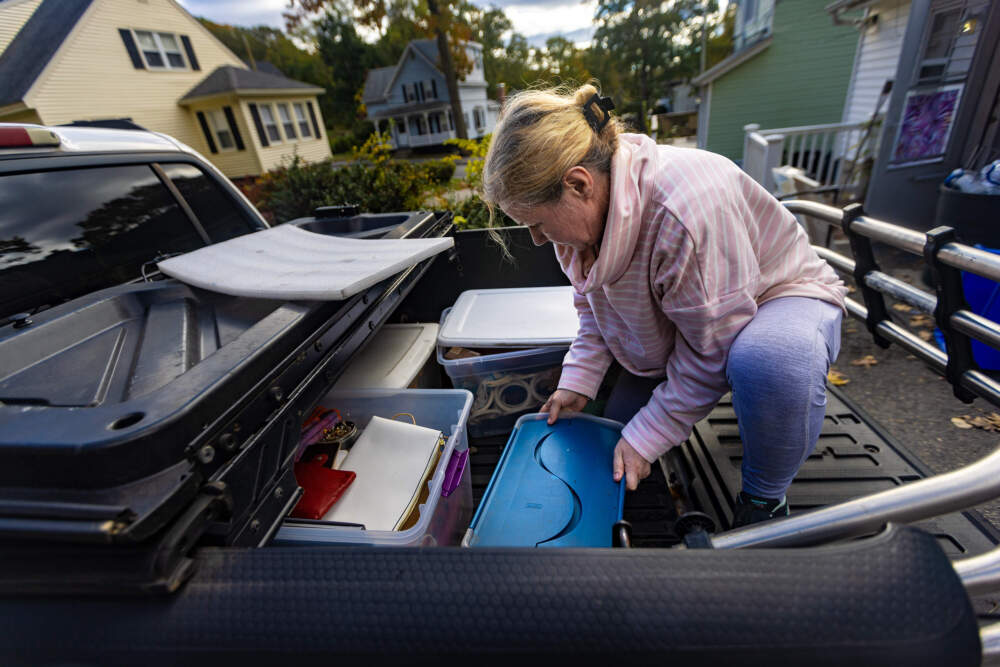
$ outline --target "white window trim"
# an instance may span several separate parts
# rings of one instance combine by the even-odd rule
[[[275,140],[268,130],[268,125],[261,110],[261,122],[270,145],[285,143],[287,140],[284,136],[276,111],[271,103],[265,104],[258,103],[259,110],[267,109],[277,130],[279,138]]]
[[[206,114],[209,124],[213,132],[218,152],[235,152],[237,149],[234,135],[222,108],[207,111]],[[233,145],[229,147],[224,147],[220,138],[220,129],[227,132]]]
[[[286,139],[292,141],[298,140],[298,134],[296,126],[296,122],[293,117],[293,112],[288,102],[279,102],[275,104],[275,108],[278,112],[277,120]],[[281,115],[282,106],[288,119],[287,125],[291,125],[292,133],[293,134],[289,135],[287,126]]]
[[[179,34],[162,31],[157,31],[150,29],[131,29],[136,46],[147,69],[155,71],[191,71],[189,62],[187,56],[184,51],[183,45]],[[139,32],[149,33],[152,37],[162,59],[165,65],[161,66],[151,65],[147,60],[145,51],[142,47],[138,35]],[[179,49],[176,53],[180,55],[184,65],[180,67],[171,65],[165,49],[160,39],[160,33],[172,35]]]
[[[298,125],[298,130],[302,140],[308,140],[318,138],[313,136],[313,130],[306,112],[306,107],[304,102],[292,102],[292,110],[295,117],[295,121]]]

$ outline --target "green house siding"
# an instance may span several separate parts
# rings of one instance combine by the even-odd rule
[[[857,30],[851,26],[835,26],[824,8],[830,0],[777,0],[772,29],[773,41],[766,50],[712,82],[707,149],[737,160],[742,157],[743,125],[757,122],[763,128],[768,128],[840,122],[859,37]]]

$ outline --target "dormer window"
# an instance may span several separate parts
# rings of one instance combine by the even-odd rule
[[[180,40],[175,34],[138,30],[134,30],[135,38],[147,68],[152,69],[186,69],[187,66],[180,45]]]

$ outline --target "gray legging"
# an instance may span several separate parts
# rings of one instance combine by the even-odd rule
[[[822,300],[803,297],[784,297],[762,304],[755,316],[738,335],[731,346],[726,370],[744,449],[742,464],[742,487],[745,492],[767,498],[782,498],[795,475],[812,451],[819,436],[825,413],[827,371],[839,353],[842,310]],[[654,389],[663,379],[636,376],[623,370],[611,393],[604,413],[606,417],[625,423],[648,401]]]

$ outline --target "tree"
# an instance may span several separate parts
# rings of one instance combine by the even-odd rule
[[[268,26],[259,26],[248,28],[217,23],[201,17],[200,22],[228,48],[245,61],[248,67],[256,67],[259,62],[269,62],[290,78],[306,82],[330,90],[334,87],[334,70],[328,66],[318,54],[308,52],[298,47],[289,37],[279,30]],[[332,95],[323,95],[318,99],[324,119],[333,119],[339,116],[338,100]]]
[[[358,121],[358,105],[356,100],[364,85],[366,70],[383,65],[375,47],[363,41],[357,32],[352,21],[335,11],[330,11],[315,23],[315,38],[317,53],[331,72],[330,83],[328,89],[338,124],[349,127]],[[348,68],[342,65],[350,62]]]
[[[636,113],[640,131],[646,132],[645,121],[646,114],[656,99],[664,94],[670,81],[690,77],[696,70],[700,41],[696,32],[702,25],[705,14],[715,11],[717,3],[713,0],[708,3],[689,0],[599,0],[595,15],[596,28],[593,48],[600,57],[614,64],[622,73],[622,86],[629,101],[625,108]]]
[[[467,27],[454,19],[455,0],[411,0],[415,22],[425,35],[434,37],[437,43],[439,63],[448,89],[456,133],[459,138],[468,138],[459,96],[458,82],[471,68],[471,63],[466,55],[464,43],[468,38]],[[373,29],[382,30],[393,6],[385,0],[351,0],[359,23]],[[323,9],[335,6],[336,0],[289,0],[289,10],[283,14],[288,31],[300,29],[306,19]]]
[[[591,75],[585,63],[584,51],[576,47],[574,43],[560,36],[547,39],[543,58],[546,66],[548,78],[554,82],[572,84],[582,84],[591,79]]]

